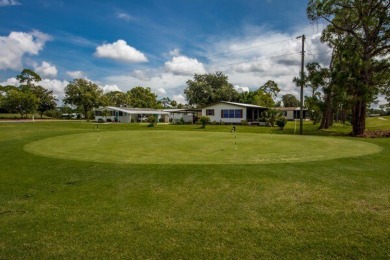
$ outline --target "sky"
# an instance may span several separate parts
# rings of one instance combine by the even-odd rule
[[[331,53],[327,46],[319,40],[325,24],[313,24],[308,21],[306,14],[307,1],[299,0],[109,0],[0,0],[0,85],[17,85],[16,77],[25,67],[36,71],[43,79],[40,85],[52,90],[61,103],[66,85],[75,78],[86,78],[96,83],[106,92],[118,90],[125,92],[136,86],[150,87],[159,98],[168,97],[181,103],[186,103],[184,92],[186,81],[193,78],[193,74],[223,72],[238,91],[256,90],[268,80],[274,80],[281,89],[278,98],[288,93],[298,96],[299,89],[291,80],[300,74],[302,41],[296,37],[305,34],[305,62],[317,61],[326,66],[329,62]]]

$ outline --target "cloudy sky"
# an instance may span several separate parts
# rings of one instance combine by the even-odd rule
[[[292,82],[292,78],[299,75],[301,40],[295,37],[304,34],[308,37],[305,45],[307,62],[318,61],[325,65],[329,62],[330,53],[328,48],[319,40],[324,24],[311,24],[305,16],[307,1],[297,0],[145,0],[136,1],[118,0],[111,1],[73,0],[0,0],[0,85],[16,84],[15,76],[24,68],[34,69],[44,80],[40,84],[52,90],[61,100],[64,87],[74,78],[87,78],[95,82],[106,91],[117,90],[126,91],[136,86],[150,87],[160,98],[169,97],[184,104],[183,92],[187,80],[192,78],[195,73],[212,73],[221,71],[228,75],[230,81],[240,91],[257,89],[268,80],[274,80],[282,90],[278,97],[289,92],[298,96],[298,90]]]

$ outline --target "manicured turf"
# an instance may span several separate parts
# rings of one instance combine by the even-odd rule
[[[224,132],[212,133],[208,132],[168,131],[108,131],[102,132],[97,131],[89,133],[67,135],[44,139],[27,144],[24,149],[29,152],[39,155],[63,159],[100,162],[140,164],[246,164],[298,162],[325,160],[348,157],[361,156],[382,151],[379,146],[365,142],[335,138],[312,136],[276,135],[267,134],[263,135],[246,133]]]
[[[25,147],[63,137],[95,135],[94,124],[82,122],[38,122],[34,123],[0,123],[0,259],[75,258],[119,258],[186,259],[190,258],[291,259],[334,259],[388,259],[390,250],[390,139],[356,139],[348,137],[306,137],[299,140],[311,147],[310,138],[341,142],[340,151],[350,146],[351,153],[356,152],[352,145],[358,144],[367,147],[381,147],[379,152],[318,161],[270,164],[157,164],[152,160],[149,164],[113,163],[54,158],[38,155],[25,151]],[[232,126],[207,126],[205,130],[195,126],[163,126],[149,128],[144,125],[100,125],[101,138],[112,135],[119,137],[124,132],[136,134],[140,132],[147,136],[176,133],[185,137],[189,134],[227,136]],[[277,157],[292,144],[288,142],[282,143],[283,133],[294,133],[294,124],[289,121],[285,131],[273,130]],[[338,125],[327,131],[317,131],[315,126],[307,123],[303,132],[318,135],[338,135],[351,131],[349,126]],[[238,135],[258,136],[260,140],[270,135],[270,129],[263,127],[238,127]],[[256,151],[263,153],[264,147],[258,146]],[[65,148],[51,144],[57,151]],[[106,155],[116,152],[106,148]],[[166,151],[175,150],[173,146],[167,146]],[[287,140],[296,141],[292,136],[286,136]]]

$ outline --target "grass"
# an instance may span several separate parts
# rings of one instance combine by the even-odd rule
[[[379,146],[360,141],[323,137],[263,134],[219,132],[205,132],[171,131],[112,131],[94,132],[53,137],[41,140],[27,144],[23,149],[34,154],[56,158],[98,162],[140,164],[245,164],[274,163],[287,162],[291,163],[309,161],[320,161],[338,158],[361,156],[382,151]]]
[[[93,161],[53,158],[33,154],[24,150],[27,144],[72,135],[83,137],[90,135],[95,125],[83,122],[38,122],[34,123],[0,123],[0,258],[226,258],[355,258],[386,259],[390,257],[390,171],[390,139],[355,139],[341,136],[351,130],[345,126],[336,126],[328,131],[317,131],[315,126],[305,124],[305,133],[319,136],[302,139],[308,147],[312,147],[311,139],[341,141],[340,149],[359,143],[381,148],[380,152],[319,161],[269,164],[163,164],[97,163]],[[230,126],[207,126],[205,130],[195,126],[178,126],[160,125],[154,128],[138,125],[100,125],[100,135],[120,135],[124,132],[147,135],[178,133],[188,139],[188,134],[222,135],[231,130]],[[237,134],[262,137],[270,134],[270,128],[239,126]],[[285,131],[273,130],[274,138],[280,134],[294,132],[293,123],[289,122]],[[281,152],[286,144],[279,140]],[[337,137],[320,137],[325,135],[342,135]],[[192,158],[196,161],[197,155],[192,153]],[[265,148],[257,147],[259,153]]]

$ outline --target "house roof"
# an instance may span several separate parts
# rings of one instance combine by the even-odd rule
[[[282,111],[289,111],[300,110],[300,107],[276,107],[275,109]],[[303,108],[303,110],[308,110],[305,108]]]
[[[201,112],[201,109],[163,109],[164,112],[175,113],[187,113],[191,112],[193,113],[197,112]]]
[[[151,114],[168,115],[169,113],[170,112],[161,111],[163,110],[144,108],[134,108],[120,107],[115,107],[109,106],[105,107],[102,107],[95,110],[101,111],[106,110],[104,109],[116,111],[120,111],[124,113],[131,114]]]
[[[249,108],[256,108],[267,109],[267,107],[261,106],[250,104],[234,102],[224,101],[220,101],[220,102],[209,105],[204,107],[204,108],[208,107],[221,103],[223,103],[237,106]]]

